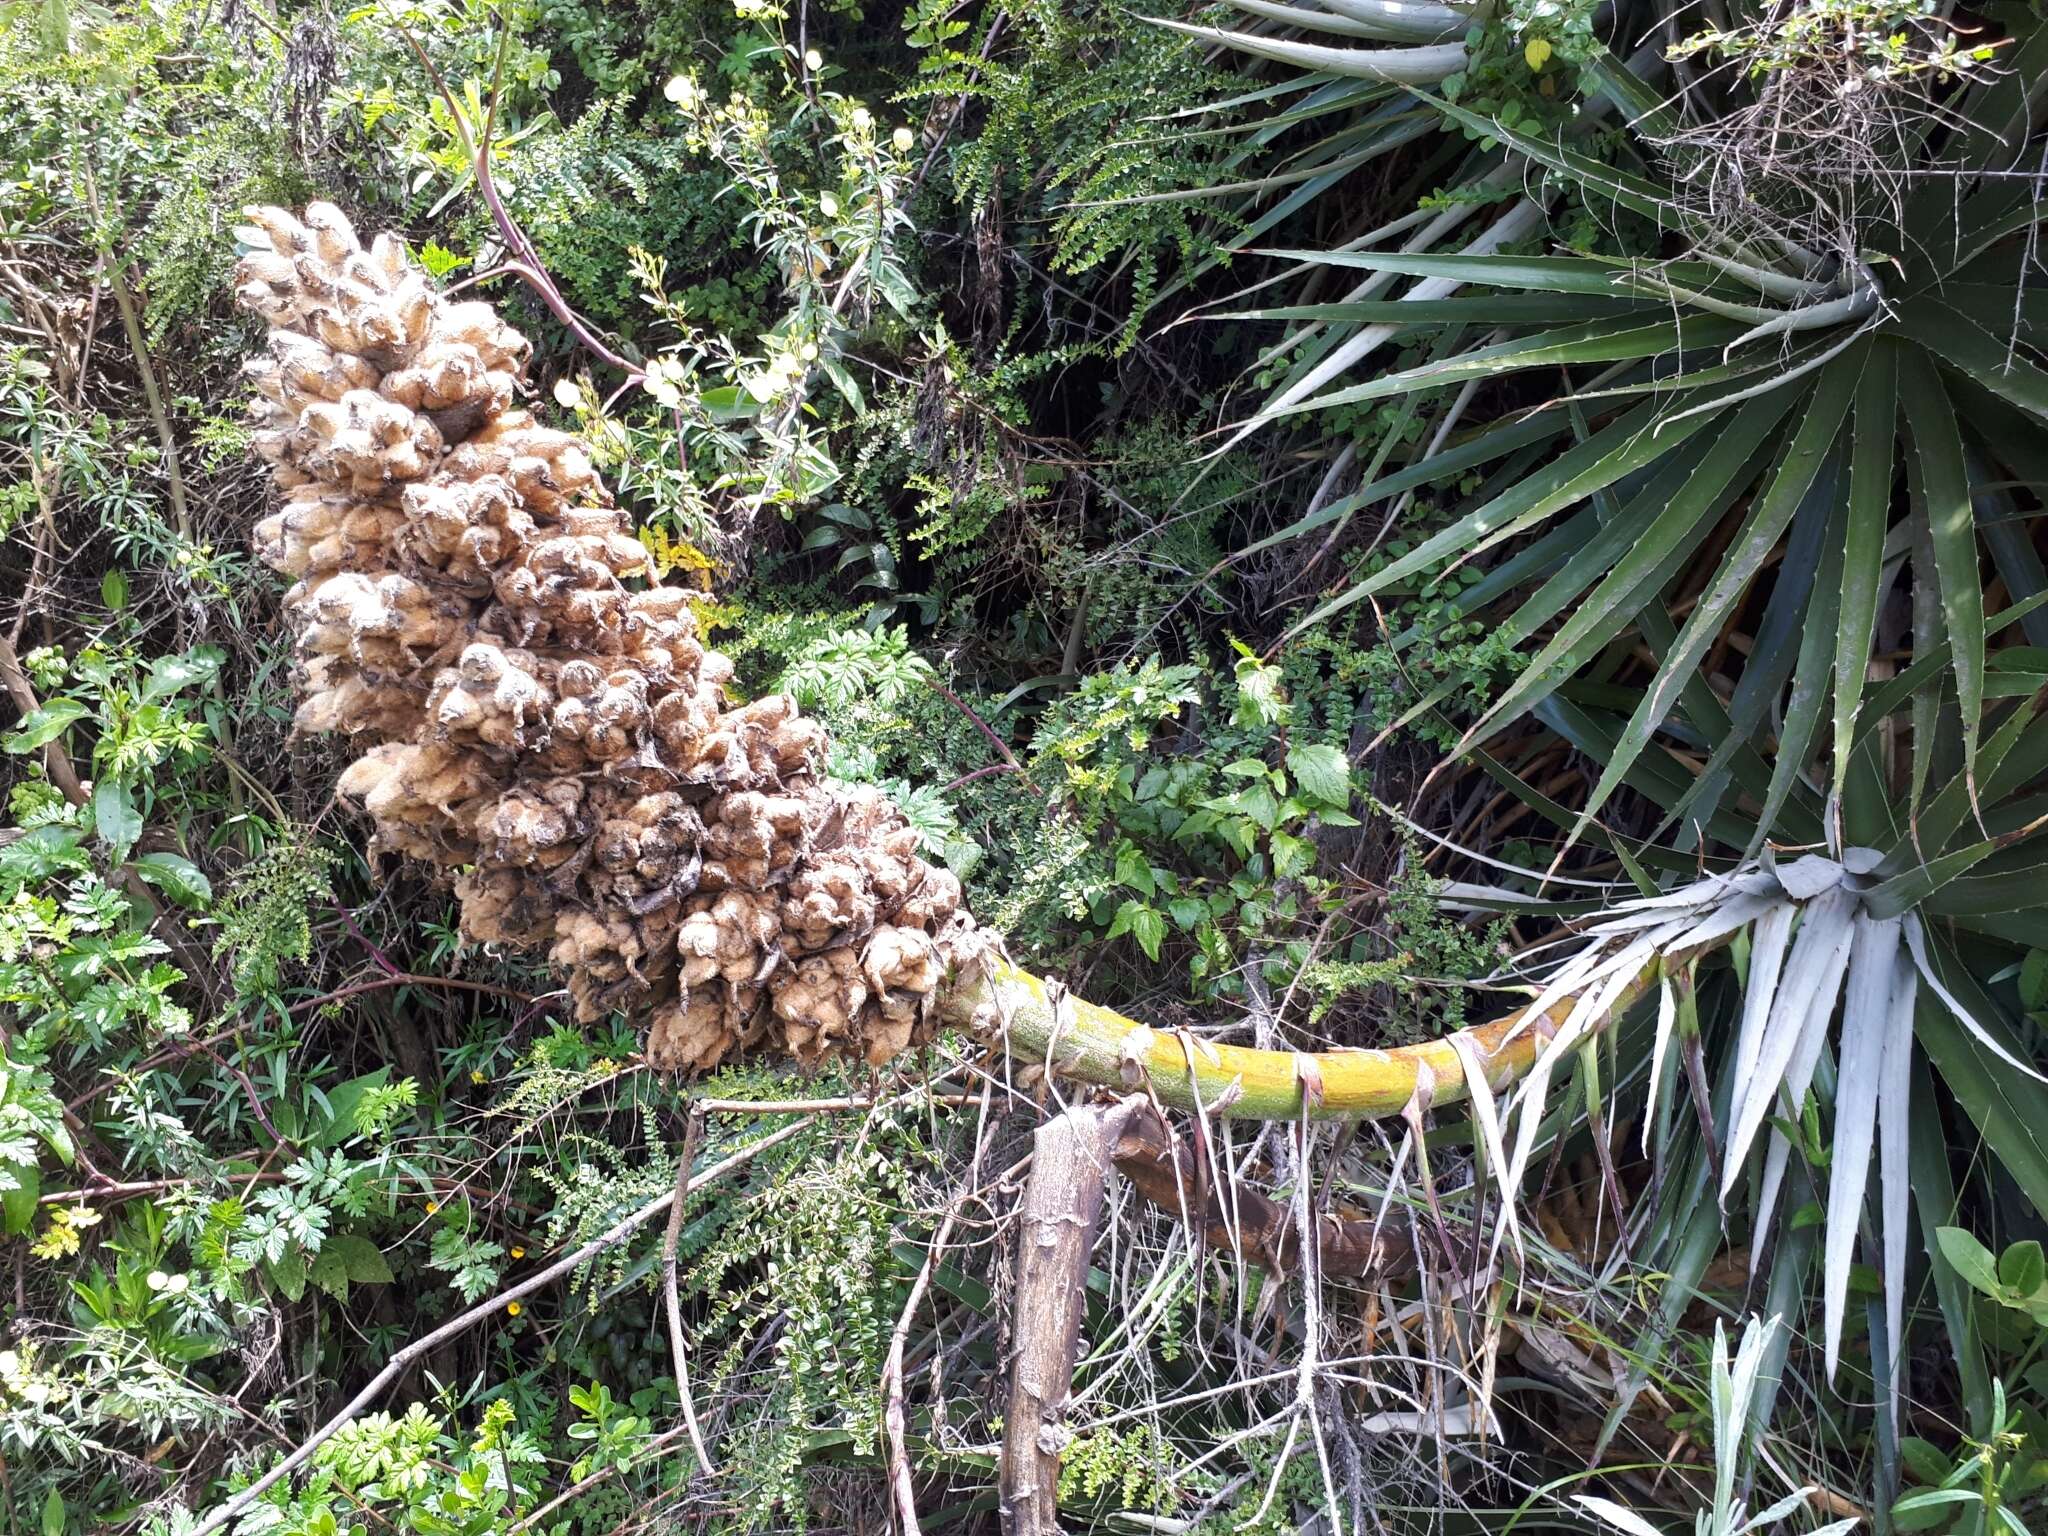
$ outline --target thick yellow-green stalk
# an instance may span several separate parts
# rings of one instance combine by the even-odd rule
[[[1237,1118],[1283,1120],[1302,1115],[1306,1090],[1308,1115],[1318,1119],[1363,1119],[1398,1115],[1423,1085],[1427,1104],[1443,1105],[1467,1098],[1468,1082],[1459,1046],[1461,1040],[1495,1092],[1522,1078],[1578,1000],[1569,995],[1533,1019],[1526,1008],[1434,1040],[1387,1050],[1352,1050],[1299,1053],[1206,1043],[1185,1035],[1155,1031],[1108,1008],[1085,1001],[1013,965],[1003,962],[948,1003],[955,1018],[971,1014],[982,1028],[997,1027],[1013,1060],[1050,1064],[1064,1077],[1106,1087],[1147,1087],[1165,1105]],[[1603,1028],[1655,986],[1659,965],[1653,960],[1634,978],[1595,1028]],[[1726,942],[1725,937],[1667,957],[1672,966]]]

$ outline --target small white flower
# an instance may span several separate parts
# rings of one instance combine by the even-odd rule
[[[819,206],[821,213],[827,218],[836,218],[839,212],[839,204],[835,195],[829,192],[825,192],[820,195]]]
[[[160,1270],[153,1270],[146,1276],[146,1284],[150,1290],[161,1292],[168,1286],[170,1278],[166,1273]]]
[[[565,408],[576,409],[582,402],[582,392],[577,383],[571,379],[565,378],[557,381],[553,389],[553,395],[556,401]]]
[[[872,125],[872,115],[866,107],[858,107],[853,111],[851,119],[852,125],[856,130],[867,131]]]
[[[167,1293],[174,1296],[183,1294],[189,1290],[191,1282],[188,1274],[180,1273],[168,1277],[165,1289]]]
[[[809,362],[815,360],[818,354],[818,348],[814,342],[805,342],[799,350],[798,356],[805,362]]]
[[[813,48],[806,51],[804,61],[806,67],[810,72],[815,72],[822,68],[823,62],[822,53],[817,49]]]
[[[664,96],[672,103],[687,110],[697,99],[697,88],[693,79],[686,75],[677,75],[669,80],[664,88]]]
[[[893,131],[892,140],[895,147],[899,152],[907,154],[912,148],[915,140],[912,130],[904,126],[900,126]]]

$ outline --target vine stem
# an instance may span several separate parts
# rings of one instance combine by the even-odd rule
[[[1018,761],[1007,743],[958,694],[934,677],[926,677],[927,684],[965,716],[991,744],[1001,757],[1006,768],[1017,773],[1021,781],[1033,794],[1043,798],[1043,793]]]
[[[596,1258],[669,1210],[678,1197],[673,1189],[631,1213],[596,1238],[524,1280],[500,1292],[402,1347],[351,1400],[278,1464],[193,1527],[189,1536],[212,1536],[251,1507],[262,1494],[312,1458],[319,1448],[381,1397],[415,1361],[502,1310],[505,1306],[550,1284]],[[790,1138],[814,1122],[807,1116],[775,1131],[719,1162],[691,1183],[699,1190],[728,1176],[771,1147]]]

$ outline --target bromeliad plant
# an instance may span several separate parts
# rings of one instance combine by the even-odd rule
[[[1839,1362],[1860,1232],[1874,1232],[1886,1337],[1871,1350],[1881,1406],[1898,1397],[1910,1209],[1927,1229],[1953,1206],[1929,1070],[1983,1138],[1993,1179],[2045,1207],[2048,1167],[2036,1130],[2048,1108],[2015,981],[2048,937],[2040,891],[2048,735],[2042,716],[2048,577],[2029,527],[2048,476],[2048,381],[2033,271],[2048,25],[2017,8],[1989,7],[1968,45],[1915,18],[1875,56],[1849,7],[1821,3],[1689,41],[1657,7],[1617,6],[1606,37],[1667,41],[1624,64],[1555,7],[1516,15],[1524,52],[1502,65],[1498,36],[1445,14],[1421,37],[1366,0],[1334,0],[1323,10],[1231,0],[1259,21],[1248,31],[1165,24],[1298,71],[1303,100],[1343,100],[1357,123],[1438,124],[1469,142],[1452,191],[1337,248],[1275,252],[1309,278],[1355,283],[1336,299],[1230,310],[1213,319],[1278,324],[1263,403],[1236,431],[1322,431],[1333,468],[1308,512],[1255,547],[1398,525],[1409,548],[1332,591],[1295,632],[1469,571],[1442,615],[1388,636],[1395,651],[1414,650],[1447,622],[1486,621],[1528,661],[1462,730],[1441,720],[1447,686],[1419,688],[1398,725],[1427,721],[1561,837],[1618,861],[1642,895],[1604,913],[1585,948],[1550,973],[1530,1014],[1557,1024],[1504,1113],[1481,1101],[1476,1119],[1511,1196],[1545,1134],[1549,1080],[1622,1005],[1654,985],[1660,998],[1646,1134],[1689,1089],[1702,1146],[1676,1159],[1649,1256],[1687,1289],[1720,1238],[1720,1199],[1767,1244],[1791,1169],[1824,1197],[1823,1293],[1828,1370]],[[1508,732],[1535,728],[1588,764],[1585,799],[1565,807],[1503,760]],[[1585,915],[1589,903],[1539,902],[1557,866],[1505,888],[1452,892],[1474,908]],[[1689,958],[1726,942],[1742,957],[1742,995],[1696,992]],[[1937,1260],[1934,1277],[1962,1353],[1957,1276]],[[1780,1229],[1780,1268],[1803,1274],[1806,1246],[1792,1222]],[[1981,1371],[1964,1362],[1973,1423],[1991,1425]],[[1401,365],[1373,375],[1366,365],[1400,345]]]

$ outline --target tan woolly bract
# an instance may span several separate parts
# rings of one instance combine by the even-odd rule
[[[819,780],[822,729],[780,694],[729,706],[730,661],[700,644],[689,594],[647,585],[647,557],[576,436],[546,428],[514,404],[529,343],[484,303],[445,303],[388,233],[364,248],[339,210],[316,202],[299,218],[273,207],[249,212],[264,242],[238,268],[239,300],[271,324],[267,354],[252,360],[254,448],[272,465],[284,502],[254,533],[260,558],[295,580],[285,600],[304,677],[299,729],[346,734],[365,747],[339,785],[375,822],[373,849],[421,860],[452,876],[469,940],[546,952],[582,1021],[622,1008],[645,1019],[652,1064],[701,1071],[741,1048],[779,1050],[807,1064],[842,1056],[879,1064],[929,1037],[941,986],[982,960],[986,939],[962,908],[958,880],[917,856],[917,837],[878,793]]]

